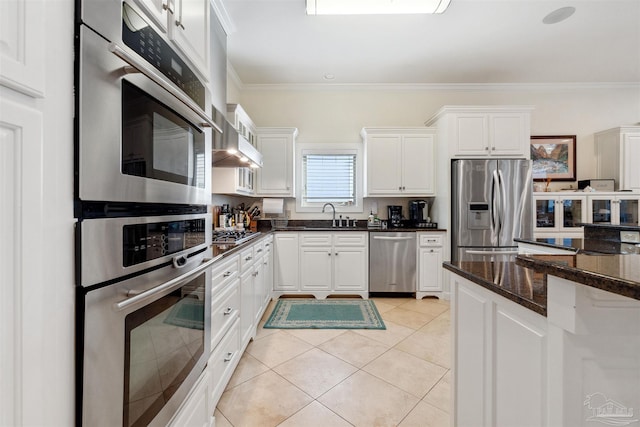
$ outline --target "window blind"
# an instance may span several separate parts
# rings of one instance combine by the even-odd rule
[[[303,157],[303,174],[304,178],[303,195],[305,201],[309,203],[332,202],[347,204],[355,203],[356,195],[356,154],[305,154]]]

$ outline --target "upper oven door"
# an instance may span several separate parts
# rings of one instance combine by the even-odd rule
[[[204,110],[126,45],[109,42],[85,26],[81,26],[80,34],[78,165],[78,198],[83,201],[106,201],[203,205],[210,204],[211,190],[211,129],[209,95],[205,88]],[[181,65],[170,61],[176,72],[187,72]],[[139,20],[133,28],[138,30],[144,21]],[[147,38],[147,44],[155,43]]]

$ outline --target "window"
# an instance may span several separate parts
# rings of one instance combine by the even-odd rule
[[[330,202],[335,204],[350,205],[354,204],[356,199],[356,154],[303,154],[303,198],[305,204]]]
[[[324,203],[332,203],[338,212],[362,212],[362,144],[347,142],[334,143],[310,142],[296,144],[296,211],[301,212],[320,212]]]

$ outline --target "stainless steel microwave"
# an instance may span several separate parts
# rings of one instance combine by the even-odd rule
[[[79,51],[77,88],[78,94],[77,115],[76,194],[79,201],[97,201],[200,205],[210,204],[211,195],[211,167],[212,131],[222,132],[222,128],[211,120],[211,97],[207,86],[171,46],[162,33],[134,4],[118,1],[84,1],[82,5],[82,24],[79,29]],[[106,33],[95,32],[96,27]]]

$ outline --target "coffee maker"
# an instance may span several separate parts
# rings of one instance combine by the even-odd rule
[[[402,226],[402,206],[396,205],[387,205],[388,211],[388,227],[393,228],[398,228]]]
[[[414,200],[409,202],[409,218],[410,222],[413,227],[420,227],[429,222],[428,213],[428,205],[427,201],[423,200]]]

